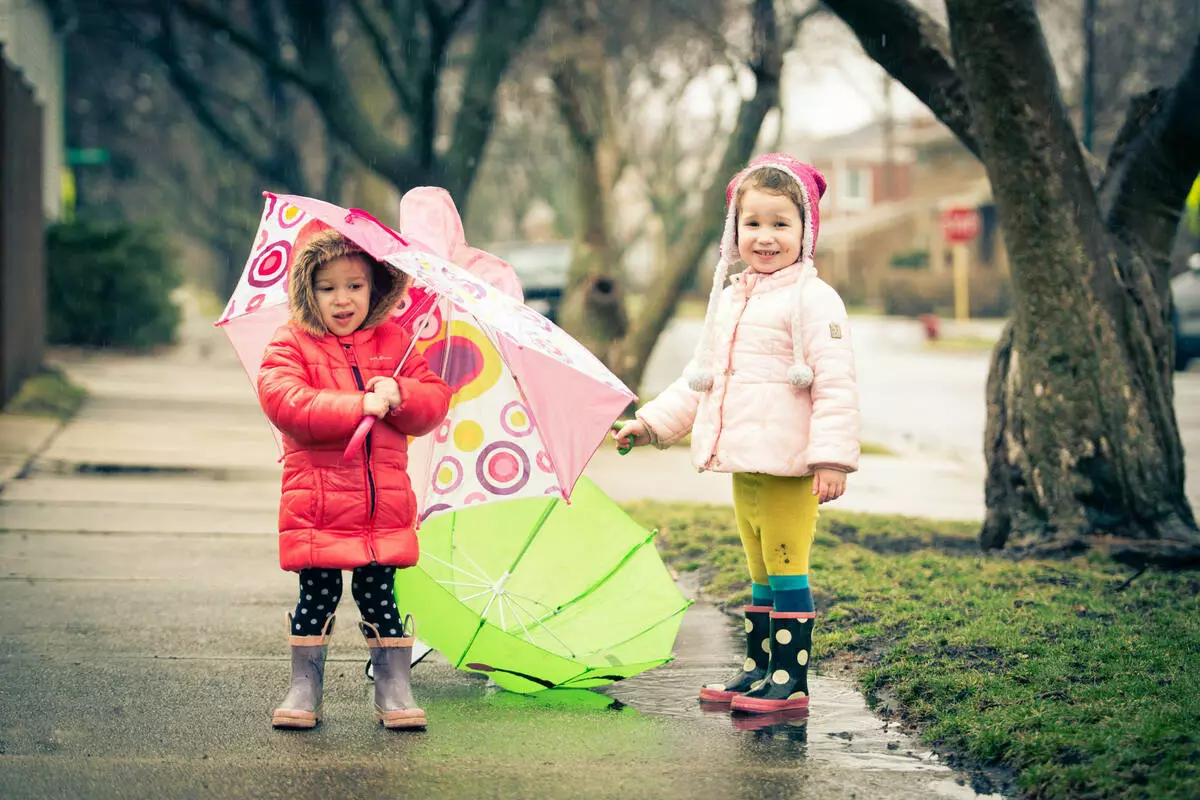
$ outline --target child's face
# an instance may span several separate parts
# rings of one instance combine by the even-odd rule
[[[354,332],[363,324],[370,310],[371,289],[370,272],[364,260],[357,257],[341,257],[333,260],[317,270],[314,281],[314,288],[323,322],[328,330],[336,336],[344,336]]]
[[[789,196],[752,188],[743,193],[738,213],[738,250],[741,257],[751,268],[760,273],[772,273],[793,264],[799,259],[802,234],[801,214],[798,207]]]

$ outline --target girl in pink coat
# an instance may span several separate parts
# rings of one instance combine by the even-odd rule
[[[746,658],[741,670],[724,682],[701,688],[701,702],[729,704],[736,712],[763,713],[808,707],[807,666],[811,655],[814,608],[807,574],[819,505],[844,493],[847,474],[857,469],[859,456],[859,412],[850,330],[844,304],[834,289],[818,277],[812,261],[819,224],[818,204],[827,184],[818,170],[782,153],[757,157],[727,185],[727,219],[703,331],[686,374],[613,434],[620,444],[670,446],[692,432],[692,458],[697,469],[733,473],[734,510],[752,581],[752,603],[745,608]],[[745,266],[725,286],[730,266],[739,262]]]

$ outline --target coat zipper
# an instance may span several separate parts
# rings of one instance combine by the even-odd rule
[[[370,464],[371,457],[372,433],[367,434],[364,444],[364,469],[369,491],[369,522],[373,530],[373,522],[376,509],[376,491]],[[347,355],[357,387],[361,391],[365,391],[365,386],[352,344],[342,344]],[[372,562],[376,561],[372,538],[369,531],[368,536],[368,547],[371,554]]]
[[[720,403],[717,410],[717,430],[710,455],[706,461],[704,469],[707,470],[711,468],[716,457],[723,428],[724,404],[728,394],[729,380],[732,374],[732,360],[734,348],[740,327],[740,322],[748,306],[754,287],[754,285],[748,286],[742,307],[738,312],[731,335],[728,355],[725,367],[725,378]]]

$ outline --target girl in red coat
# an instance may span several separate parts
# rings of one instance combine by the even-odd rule
[[[288,285],[292,321],[278,329],[267,348],[258,379],[258,394],[264,411],[283,436],[284,454],[279,523],[280,567],[299,573],[299,599],[288,619],[293,671],[290,691],[272,717],[274,727],[313,728],[320,721],[325,653],[342,589],[342,570],[353,570],[352,593],[362,616],[360,627],[371,650],[377,718],[388,728],[421,728],[427,723],[423,711],[415,706],[408,681],[413,632],[397,611],[392,585],[395,569],[413,566],[418,560],[415,498],[407,471],[408,438],[431,432],[447,414],[452,389],[413,351],[393,379],[399,359],[410,350],[411,334],[386,318],[408,287],[408,276],[376,260],[334,230],[318,233],[296,254]],[[343,449],[364,414],[380,418],[354,461],[343,461]]]

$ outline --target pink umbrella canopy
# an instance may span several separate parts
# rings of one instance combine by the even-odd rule
[[[434,227],[449,222],[438,214],[404,215],[405,234],[398,234],[368,214],[305,197],[265,193],[267,203],[244,273],[217,325],[225,331],[253,384],[272,333],[288,319],[286,279],[294,255],[317,231],[334,227],[377,259],[391,263],[415,278],[413,287],[397,309],[396,318],[416,335],[416,348],[454,389],[448,417],[435,432],[411,441],[409,470],[417,495],[420,518],[492,501],[550,494],[568,498],[580,474],[616,419],[635,397],[593,354],[534,310],[448,259],[465,257],[503,277],[501,260],[467,246],[445,248],[446,240]],[[418,240],[422,233],[438,244],[427,247]]]

